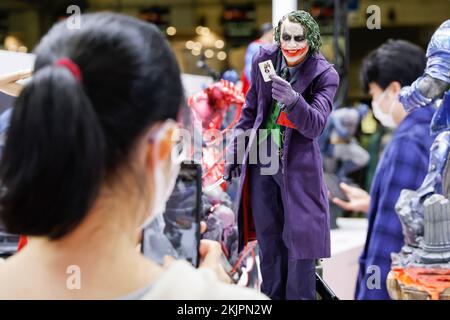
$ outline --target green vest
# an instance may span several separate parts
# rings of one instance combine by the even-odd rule
[[[259,137],[259,145],[267,139],[269,133],[271,133],[272,139],[276,145],[280,148],[282,148],[283,140],[283,133],[281,125],[277,124],[276,121],[280,113],[280,106],[278,102],[274,101],[272,108],[273,110],[271,114],[268,118],[263,128],[261,129],[266,129]],[[281,77],[286,80],[289,81],[290,76],[288,67],[284,67],[281,72]]]
[[[259,145],[265,141],[267,141],[266,140],[270,133],[273,141],[280,149],[282,146],[282,142],[281,135],[282,137],[281,129],[281,125],[277,124],[276,121],[280,112],[279,102],[275,101],[274,100],[273,108],[273,112],[271,113],[262,129],[264,129],[259,136]]]

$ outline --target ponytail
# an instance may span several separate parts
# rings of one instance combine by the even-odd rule
[[[57,239],[68,233],[81,222],[93,204],[105,172],[105,138],[96,113],[82,85],[68,68],[52,65],[39,70],[17,99],[14,107],[3,155],[0,165],[0,179],[2,186],[2,193],[0,197],[0,218],[10,233],[38,236],[47,236],[53,239]]]
[[[122,169],[128,169],[132,153],[137,143],[154,124],[177,117],[182,98],[182,87],[178,65],[167,41],[156,26],[131,17],[110,13],[83,14],[83,28],[68,31],[64,20],[54,25],[36,47],[35,74],[16,101],[0,165],[0,218],[9,233],[47,237],[53,239],[61,238],[78,226],[89,212],[97,198],[101,186],[121,182]]]

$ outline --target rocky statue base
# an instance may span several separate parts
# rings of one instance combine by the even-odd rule
[[[418,246],[414,247],[406,244],[399,253],[392,253],[392,269],[388,276],[387,283],[388,290],[392,299],[399,300],[414,300],[419,299],[446,300],[450,300],[450,201],[441,195],[435,194],[428,198],[424,203],[424,231],[423,236],[418,239]]]

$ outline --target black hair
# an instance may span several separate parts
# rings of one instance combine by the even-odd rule
[[[182,88],[179,68],[166,40],[156,26],[133,18],[111,13],[81,15],[81,29],[69,30],[64,21],[55,25],[41,41],[36,49],[35,74],[15,103],[2,159],[0,163],[0,178],[2,185],[2,192],[0,196],[0,218],[10,233],[47,237],[57,239],[69,233],[83,220],[97,196],[101,184],[125,165],[138,139],[155,123],[169,119],[176,119],[182,99]],[[68,69],[54,64],[61,58],[69,58],[79,66],[83,79],[79,83]]]
[[[422,48],[408,41],[402,40],[396,40],[390,39],[376,49],[371,52],[364,58],[360,72],[360,80],[364,91],[367,93],[369,89],[368,87],[369,83],[373,82],[380,86],[382,89],[386,89],[393,81],[397,81],[403,86],[411,85],[424,71],[426,64],[426,59],[424,51]]]

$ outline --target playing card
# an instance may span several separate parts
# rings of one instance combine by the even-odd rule
[[[267,60],[267,61],[260,62],[258,65],[263,76],[265,82],[267,82],[271,81],[270,76],[276,74],[274,67],[271,60]]]

